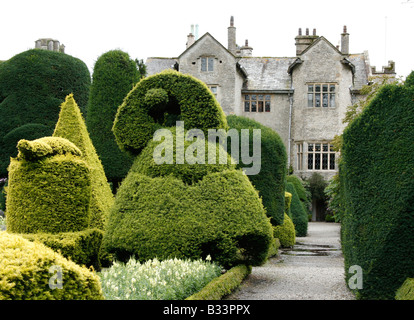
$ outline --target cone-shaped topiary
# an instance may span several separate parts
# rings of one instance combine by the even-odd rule
[[[96,228],[103,229],[108,213],[110,207],[113,203],[113,196],[109,185],[107,181],[103,167],[98,156],[91,140],[86,126],[80,110],[72,94],[66,96],[65,103],[62,103],[58,122],[57,122],[53,136],[66,138],[75,144],[82,152],[82,157],[87,163],[91,170],[91,192],[92,192],[90,204],[90,220],[88,226],[91,228]]]
[[[16,148],[17,142],[22,139],[32,140],[51,135],[59,115],[59,106],[70,92],[74,93],[83,113],[87,103],[91,79],[89,71],[85,63],[79,59],[63,53],[37,49],[31,49],[16,55],[0,65],[0,117],[1,121],[0,132],[0,177],[6,177],[10,158],[17,155]]]
[[[94,66],[93,76],[87,109],[86,123],[92,140],[104,168],[108,180],[117,185],[125,176],[132,164],[133,159],[121,151],[116,143],[112,128],[116,113],[118,108],[122,103],[125,97],[133,87],[140,80],[140,75],[135,61],[131,59],[127,53],[120,50],[111,50],[101,55],[96,62]]]
[[[98,276],[89,270],[74,263],[68,260],[58,253],[38,242],[32,242],[17,235],[10,234],[7,232],[0,232],[0,300],[103,300],[104,298]]]

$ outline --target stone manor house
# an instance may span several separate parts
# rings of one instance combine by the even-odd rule
[[[285,144],[288,155],[288,163],[293,169],[295,174],[307,178],[314,172],[318,172],[328,179],[337,172],[336,160],[338,156],[333,150],[331,142],[335,135],[341,134],[345,126],[342,122],[347,108],[361,98],[360,89],[369,82],[371,76],[396,76],[394,62],[389,60],[389,65],[379,72],[370,66],[368,52],[350,54],[349,35],[345,26],[341,35],[341,46],[336,47],[323,36],[317,36],[314,28],[311,35],[308,28],[304,32],[300,29],[295,39],[296,47],[296,57],[254,57],[247,40],[241,48],[236,43],[236,29],[232,16],[228,30],[228,43],[226,48],[210,34],[206,33],[197,40],[192,31],[188,36],[185,51],[175,58],[147,58],[146,63],[148,75],[156,74],[166,69],[174,69],[186,74],[192,75],[206,83],[216,97],[226,114],[234,114],[251,118],[275,130],[281,137]]]

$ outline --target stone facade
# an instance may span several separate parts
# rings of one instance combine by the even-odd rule
[[[228,43],[226,48],[207,32],[199,40],[190,33],[187,38],[187,49],[176,58],[148,58],[146,62],[148,74],[154,74],[169,68],[197,77],[209,86],[226,114],[234,114],[252,118],[278,132],[286,146],[289,164],[297,175],[308,178],[314,171],[320,173],[327,179],[331,178],[338,170],[336,162],[338,156],[332,149],[330,143],[335,135],[341,134],[345,126],[342,122],[347,108],[361,98],[359,90],[370,81],[371,76],[388,76],[395,77],[395,65],[392,61],[380,72],[370,65],[368,53],[350,54],[349,35],[345,26],[341,35],[341,48],[333,46],[324,36],[317,36],[315,28],[310,35],[308,28],[303,35],[301,28],[295,38],[296,48],[296,57],[254,57],[247,40],[241,48],[236,43],[236,29],[232,16],[228,30]]]

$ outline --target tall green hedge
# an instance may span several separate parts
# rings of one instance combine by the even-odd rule
[[[307,191],[304,186],[303,181],[303,180],[298,177],[294,175],[289,175],[286,177],[286,181],[292,183],[294,186],[298,196],[300,200],[303,204],[306,212],[310,210],[311,205],[310,196],[311,198],[310,192]]]
[[[185,130],[196,128],[204,131],[207,136],[207,129],[227,129],[227,123],[225,115],[221,107],[205,83],[189,75],[185,75],[174,70],[167,70],[158,74],[142,79],[127,95],[118,110],[115,119],[113,129],[119,147],[133,155],[138,155],[146,145],[148,141],[152,139],[155,131],[161,128],[175,126],[177,120],[183,121]]]
[[[131,59],[127,53],[120,50],[111,50],[101,55],[95,63],[93,73],[93,80],[91,86],[87,110],[86,122],[92,141],[101,160],[108,180],[117,185],[125,176],[132,164],[133,159],[121,151],[116,143],[112,128],[116,113],[118,108],[122,103],[124,98],[139,80],[140,76],[135,61]]]
[[[0,132],[0,177],[7,177],[7,169],[11,157],[17,156],[16,144],[21,139],[34,140],[42,137],[51,135],[59,115],[59,106],[68,94],[73,93],[78,101],[82,111],[84,111],[88,100],[89,88],[91,80],[89,71],[84,62],[67,54],[38,49],[33,49],[21,53],[0,64],[0,117],[1,121]]]
[[[286,185],[286,191],[292,194],[292,199],[290,209],[292,220],[295,227],[296,236],[300,237],[304,237],[307,235],[308,223],[308,216],[303,204],[300,199],[294,186],[292,183],[288,182]]]
[[[53,135],[55,137],[61,137],[67,139],[76,145],[82,152],[81,158],[87,162],[91,172],[91,188],[90,211],[88,227],[93,228],[103,229],[108,215],[109,209],[112,206],[114,199],[101,162],[98,156],[91,140],[82,115],[80,109],[75,100],[73,94],[69,94],[61,105],[59,116]]]
[[[260,172],[255,175],[249,175],[249,178],[261,197],[268,216],[270,217],[273,225],[278,225],[283,224],[284,214],[284,205],[285,179],[287,171],[287,156],[285,147],[279,135],[272,129],[261,124],[254,120],[242,116],[228,115],[227,120],[230,129],[235,129],[239,131],[239,137],[242,129],[249,129],[250,145],[251,147],[250,154],[252,153],[253,139],[253,130],[257,129],[261,130],[261,163]],[[238,167],[245,167],[246,165],[240,160]],[[230,152],[231,145],[229,140],[228,146],[228,152]]]
[[[354,120],[344,132],[343,136],[344,140],[340,173],[343,186],[345,211],[342,222],[342,242],[347,277],[353,276],[348,271],[349,266],[358,265],[363,269],[363,289],[357,290],[357,296],[361,299],[393,299],[396,291],[408,277],[414,275],[414,163],[412,159],[414,152],[414,132],[413,128],[414,118],[414,86],[409,82],[405,85],[385,85],[358,118]]]

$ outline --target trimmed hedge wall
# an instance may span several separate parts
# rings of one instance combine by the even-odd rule
[[[115,184],[121,181],[126,175],[132,164],[133,159],[121,151],[116,143],[112,128],[116,113],[118,108],[122,103],[124,98],[139,80],[140,76],[135,61],[131,59],[127,53],[120,50],[111,50],[101,55],[97,60],[94,66],[93,76],[87,109],[86,123],[92,140],[104,168],[107,178]]]
[[[0,64],[0,118],[2,122],[0,129],[0,177],[7,177],[7,168],[11,158],[17,155],[16,148],[17,142],[21,139],[34,140],[42,137],[51,135],[59,114],[59,106],[68,94],[73,93],[81,106],[81,110],[84,111],[87,103],[91,79],[89,71],[84,62],[67,54],[38,49],[33,49],[21,53]]]
[[[198,292],[185,299],[188,300],[221,300],[224,296],[228,295],[238,288],[244,279],[250,274],[252,269],[251,266],[239,265],[232,268],[222,275],[211,281],[208,285]]]
[[[104,299],[100,283],[99,277],[89,270],[76,264],[38,242],[32,242],[21,237],[7,232],[0,232],[0,300],[99,300]],[[58,282],[59,278],[59,272],[61,272],[61,282]],[[52,268],[57,266],[57,270]],[[62,288],[57,287],[60,284]]]
[[[106,178],[104,170],[90,137],[79,107],[76,102],[72,94],[66,97],[65,102],[61,104],[61,109],[59,114],[59,118],[52,136],[65,138],[74,143],[82,152],[82,158],[88,165],[90,169],[91,181],[91,187],[90,210],[88,225],[89,228],[97,228],[103,230],[111,205],[112,206],[114,199],[111,189]]]
[[[394,299],[395,293],[405,280],[414,274],[414,163],[412,158],[414,153],[414,132],[413,128],[414,118],[414,86],[407,85],[385,85],[357,119],[355,119],[343,133],[343,146],[340,173],[343,185],[345,213],[342,222],[342,242],[346,270],[353,265],[359,265],[363,271],[363,289],[356,292],[359,299]],[[347,277],[352,276],[346,271]]]
[[[227,121],[230,129],[238,129],[240,138],[241,129],[249,129],[250,146],[252,147],[253,137],[253,129],[261,129],[261,169],[259,174],[248,176],[255,188],[259,191],[259,195],[262,199],[267,214],[271,219],[272,225],[279,225],[283,224],[284,210],[284,202],[285,180],[287,172],[287,156],[285,147],[279,135],[272,129],[263,125],[256,121],[245,117],[229,115]],[[227,147],[230,154],[231,145],[229,140]],[[238,167],[245,167],[241,160]],[[253,152],[251,147],[250,154]]]
[[[303,204],[298,196],[295,188],[292,183],[288,182],[286,185],[286,191],[292,194],[292,198],[290,208],[291,216],[294,226],[295,226],[296,236],[300,237],[304,237],[307,235],[308,223],[308,217],[307,213],[304,208]]]
[[[131,90],[118,110],[115,119],[113,129],[117,143],[121,149],[135,155],[139,154],[152,138],[155,131],[161,128],[174,126],[177,120],[184,121],[185,130],[196,128],[204,131],[207,137],[207,129],[227,129],[227,123],[225,115],[221,107],[205,83],[189,75],[185,75],[174,70],[167,70],[143,79]]]

